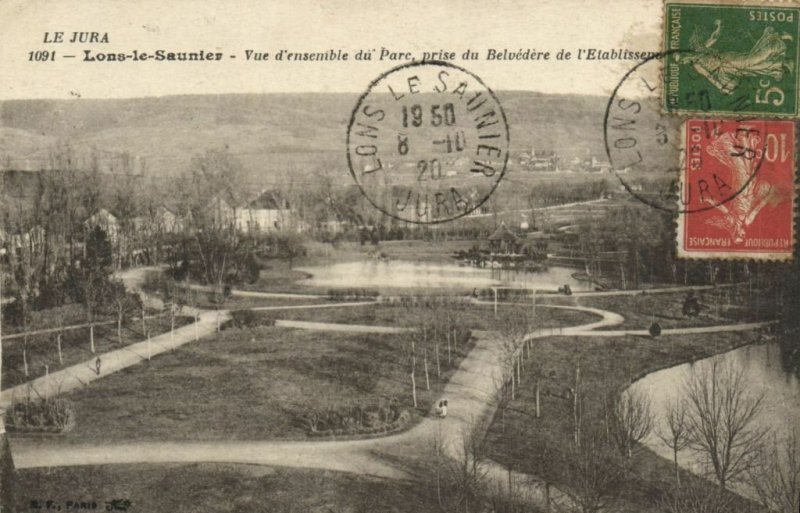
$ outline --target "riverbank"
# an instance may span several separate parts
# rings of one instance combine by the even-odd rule
[[[495,415],[487,435],[490,457],[512,470],[536,475],[558,487],[576,486],[576,481],[567,479],[563,465],[554,463],[567,460],[574,445],[574,403],[569,389],[575,386],[576,370],[579,366],[579,385],[583,425],[597,430],[602,440],[605,418],[603,405],[608,393],[621,390],[644,374],[689,361],[694,361],[756,341],[758,333],[723,333],[654,338],[629,336],[608,338],[563,337],[540,339],[535,342],[530,361],[540,365],[547,377],[541,384],[541,418],[535,418],[536,402],[535,385],[530,368],[525,372],[515,400]],[[631,459],[632,472],[624,472],[619,483],[608,483],[603,493],[616,498],[616,511],[634,513],[661,511],[656,507],[674,483],[674,471],[671,462],[640,446]],[[687,474],[684,479],[691,479],[711,490],[712,484]]]

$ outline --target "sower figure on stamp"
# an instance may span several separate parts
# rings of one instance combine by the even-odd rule
[[[715,30],[704,42],[697,32],[692,35],[690,42],[693,52],[680,57],[685,63],[693,65],[694,69],[704,77],[722,93],[728,95],[733,93],[742,78],[751,77],[760,77],[781,80],[785,71],[793,73],[792,62],[787,60],[787,47],[784,40],[792,40],[790,35],[777,33],[773,27],[767,26],[749,52],[721,51],[712,48],[719,38],[722,28],[722,20],[718,19],[715,22]]]

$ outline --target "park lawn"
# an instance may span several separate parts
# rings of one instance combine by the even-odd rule
[[[719,289],[717,290],[703,290],[695,293],[701,305],[701,313],[696,317],[683,316],[682,309],[686,296],[686,292],[678,293],[640,294],[629,296],[587,296],[576,298],[578,304],[612,311],[623,315],[625,321],[622,325],[605,328],[610,330],[623,329],[647,329],[656,321],[663,329],[706,326],[770,320],[775,318],[776,309],[769,307],[765,301],[757,306],[732,289]]]
[[[61,325],[66,326],[82,324],[88,322],[88,315],[85,306],[79,303],[67,303],[59,306],[32,312],[32,318],[27,328],[20,324],[12,324],[14,318],[4,312],[3,333],[4,337],[25,331],[33,331],[39,329],[45,329]],[[11,306],[4,305],[4,309]],[[98,319],[103,316],[99,313]]]
[[[516,400],[510,402],[507,408],[496,412],[486,438],[489,456],[507,467],[539,476],[558,486],[564,478],[552,462],[559,460],[556,451],[565,449],[573,444],[573,403],[568,390],[574,383],[576,364],[580,363],[581,388],[584,392],[584,426],[603,426],[602,391],[611,389],[620,390],[639,378],[651,372],[686,362],[694,361],[755,341],[759,334],[750,332],[730,332],[728,333],[673,336],[656,339],[632,336],[608,338],[562,337],[541,339],[535,342],[532,360],[542,364],[545,374],[554,373],[554,377],[543,380],[541,398],[541,418],[535,419],[535,380],[526,378],[525,372]],[[674,469],[671,462],[644,448],[634,453],[633,471],[625,479],[617,511],[631,513],[662,511],[654,506],[674,482]],[[687,479],[694,479],[691,475],[684,473]]]
[[[334,307],[316,310],[308,309],[267,311],[255,313],[267,323],[274,319],[300,320],[321,322],[403,327],[417,327],[425,310],[418,307],[410,308],[379,303],[374,305],[368,305],[344,307]],[[467,304],[452,308],[452,314],[463,328],[475,330],[502,330],[506,317],[516,312],[531,311],[530,305],[520,305],[502,304],[498,305],[498,316],[494,315],[493,306]],[[537,307],[533,328],[566,327],[597,321],[598,317],[591,313],[544,307]]]
[[[440,511],[433,488],[413,482],[389,480],[341,472],[236,464],[197,463],[193,464],[163,464],[149,465],[137,464],[25,469],[18,471],[16,493],[17,511],[30,511],[31,501],[54,500],[65,512],[67,501],[97,502],[97,511],[106,511],[106,501],[121,499],[130,501],[129,513],[210,513],[233,512],[239,513],[286,512],[319,513],[342,512],[389,512],[408,513]]]
[[[430,390],[425,390],[424,360],[418,355],[416,374],[418,409],[413,408],[410,374],[409,341],[408,336],[318,332],[265,326],[227,329],[217,336],[204,339],[112,375],[65,396],[75,407],[76,424],[73,430],[60,436],[64,441],[127,440],[251,440],[308,438],[307,425],[301,416],[327,407],[370,406],[397,400],[401,408],[411,411],[411,423],[429,412],[431,405],[474,342],[459,344],[458,351],[453,350],[451,365],[446,364],[446,349],[440,349],[441,378],[437,379],[435,362],[431,353],[428,358]]]
[[[168,332],[171,328],[171,321],[168,315],[146,318],[144,328],[141,319],[132,319],[122,325],[122,344],[118,338],[116,322],[96,325],[94,329],[95,353],[90,352],[90,327],[64,331],[61,338],[62,361],[58,355],[57,332],[28,336],[27,343],[28,376],[25,375],[23,353],[24,341],[22,337],[3,340],[3,358],[2,389],[8,388],[45,375],[46,367],[52,372],[92,359],[96,356],[146,339],[145,328],[153,336]],[[175,328],[189,324],[194,320],[187,316],[175,316]]]

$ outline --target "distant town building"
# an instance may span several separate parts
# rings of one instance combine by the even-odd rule
[[[235,223],[237,230],[246,233],[260,233],[291,229],[301,229],[296,220],[290,205],[277,191],[264,191],[257,198],[235,212]]]
[[[182,231],[184,227],[183,219],[177,214],[177,212],[164,205],[161,205],[156,208],[154,220],[158,230],[162,233],[176,233]]]
[[[555,151],[551,150],[540,150],[532,149],[528,166],[532,171],[552,172],[556,171],[559,158]]]
[[[117,218],[107,210],[102,208],[84,221],[84,228],[86,232],[90,231],[97,227],[101,228],[105,233],[109,241],[112,245],[116,245],[119,239],[119,222]]]
[[[607,173],[611,171],[611,165],[609,161],[604,159],[599,159],[593,155],[591,158],[591,163],[589,167],[589,172],[594,172]]]

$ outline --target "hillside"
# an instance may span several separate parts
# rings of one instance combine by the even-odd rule
[[[350,113],[357,100],[356,94],[271,94],[267,95],[233,95],[177,96],[112,100],[34,100],[0,102],[0,160],[21,169],[35,169],[44,165],[56,142],[67,140],[82,152],[97,149],[110,168],[116,155],[126,152],[146,162],[148,173],[172,176],[184,170],[192,157],[210,148],[227,147],[239,157],[255,181],[271,181],[276,175],[290,173],[301,178],[321,168],[345,171],[345,132]],[[506,91],[498,93],[510,124],[513,150],[554,149],[565,155],[592,153],[603,154],[602,118],[607,98],[591,96],[550,95],[528,92]]]

